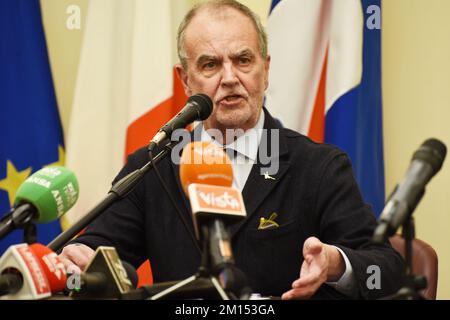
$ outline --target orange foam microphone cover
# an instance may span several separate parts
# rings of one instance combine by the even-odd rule
[[[233,174],[231,162],[228,156],[222,149],[210,142],[202,142],[198,141],[189,143],[183,150],[180,163],[180,177],[182,186],[185,194],[188,194],[188,186],[193,183],[202,184],[231,187],[233,182]]]

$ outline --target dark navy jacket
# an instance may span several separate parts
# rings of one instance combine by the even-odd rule
[[[325,243],[337,246],[345,252],[351,263],[358,283],[360,298],[377,298],[392,293],[399,288],[403,264],[402,258],[389,245],[377,246],[370,243],[376,220],[370,206],[364,203],[353,174],[351,164],[346,154],[333,146],[315,143],[301,134],[281,127],[266,110],[264,129],[279,129],[280,138],[279,157],[272,159],[279,162],[279,172],[273,176],[275,180],[267,179],[259,172],[263,165],[258,161],[253,167],[243,191],[243,196],[247,212],[247,219],[231,227],[233,250],[237,266],[246,274],[254,291],[277,296],[290,289],[293,281],[298,278],[302,260],[302,249],[304,241],[311,236],[315,236]],[[187,223],[183,224],[153,171],[149,172],[145,178],[128,197],[115,204],[89,226],[85,233],[78,237],[75,242],[82,243],[94,248],[100,245],[114,246],[123,260],[128,261],[137,267],[148,258],[151,262],[154,282],[159,282],[184,279],[196,273],[200,263],[200,254],[189,234],[193,229],[189,202],[182,190],[179,178],[179,166],[172,163],[169,156],[157,165]],[[127,165],[121,170],[116,180],[141,167],[148,161],[148,155],[144,147],[128,157]],[[370,290],[366,283],[371,274],[367,268],[372,265],[379,266],[381,273],[381,289]],[[278,216],[276,220],[279,228],[258,231],[260,217],[269,218],[274,211]],[[344,298],[341,294],[324,284],[314,298]]]

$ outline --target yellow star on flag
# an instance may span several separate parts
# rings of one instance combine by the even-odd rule
[[[64,166],[65,162],[65,152],[64,148],[60,145],[58,145],[58,161],[47,165],[44,167],[53,166]]]
[[[28,178],[32,171],[32,168],[30,167],[22,171],[18,171],[14,165],[10,160],[7,160],[7,173],[6,178],[0,181],[0,188],[8,192],[10,206],[12,206],[15,198],[16,192],[22,183]]]

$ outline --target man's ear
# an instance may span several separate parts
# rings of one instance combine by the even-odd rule
[[[271,57],[272,56],[268,55],[264,62],[265,76],[264,80],[265,82],[265,90],[267,90],[269,83],[269,73],[270,67]]]
[[[180,63],[175,65],[176,72],[183,85],[184,91],[185,93],[188,97],[192,95],[192,91],[190,89],[188,85],[188,77],[187,72]]]

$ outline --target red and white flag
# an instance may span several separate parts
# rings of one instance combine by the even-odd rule
[[[124,164],[125,155],[129,154],[148,143],[157,130],[174,115],[185,104],[186,99],[181,86],[176,77],[173,67],[176,55],[175,40],[176,30],[172,27],[178,24],[178,18],[169,1],[127,0],[89,0],[79,68],[67,140],[67,166],[76,173],[80,186],[80,198],[68,218],[71,223],[76,221],[96,205],[107,193],[111,186],[111,182]],[[177,3],[177,9],[182,15],[184,3]]]

